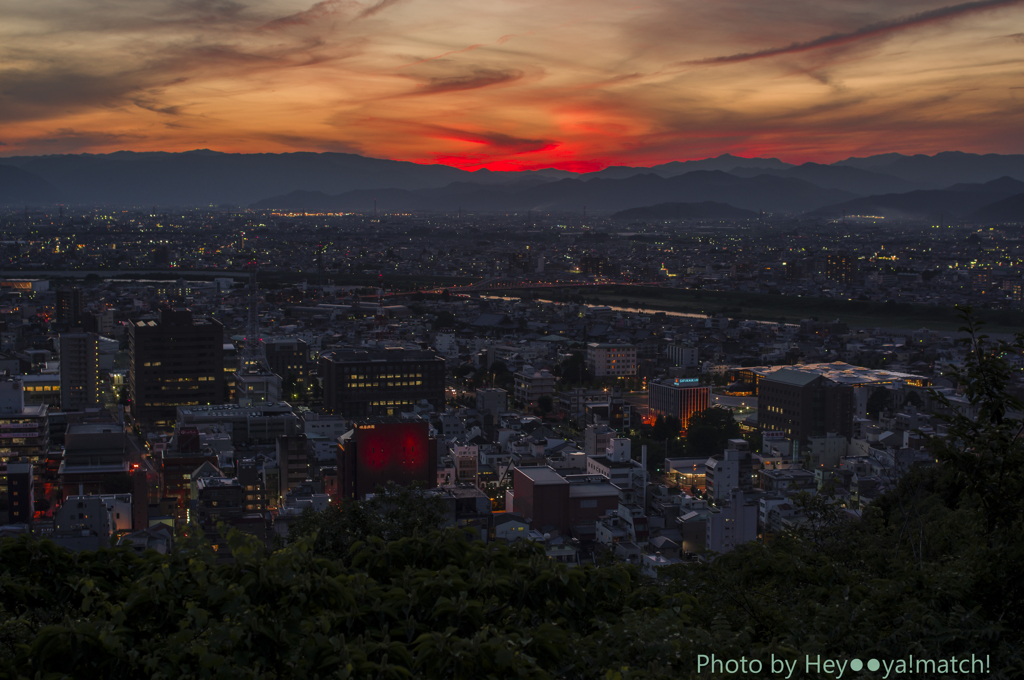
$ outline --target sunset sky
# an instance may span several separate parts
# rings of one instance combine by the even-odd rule
[[[0,0],[0,155],[208,149],[236,152],[338,151],[468,168],[594,170],[612,164],[643,165],[729,154],[777,156],[791,162],[822,161],[882,152],[931,153],[946,150],[1024,154],[1024,0],[947,3],[930,0],[633,0],[327,0],[313,4],[307,0]]]

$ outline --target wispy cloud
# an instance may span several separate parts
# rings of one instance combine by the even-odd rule
[[[565,0],[419,0],[35,0],[0,0],[0,124],[5,144],[0,154],[201,148],[241,151],[335,150],[376,156],[494,167],[584,167],[595,163],[640,164],[731,152],[778,156],[791,160],[825,160],[887,146],[910,153],[954,149],[1024,153],[1016,88],[1024,61],[1019,30],[1024,0],[855,0],[715,0]]]
[[[356,19],[362,19],[367,18],[375,15],[392,6],[402,2],[402,0],[379,0],[379,1],[368,7],[357,14]]]
[[[729,55],[686,61],[690,65],[707,65],[730,64],[805,52],[822,48],[841,46],[866,39],[875,38],[907,29],[975,13],[1021,4],[1024,0],[980,0],[940,8],[902,17],[897,19],[869,24],[853,31],[829,34],[810,41],[793,43],[783,47],[770,48],[751,52],[742,52]]]
[[[469,73],[455,76],[435,77],[429,78],[422,86],[411,92],[407,93],[407,96],[414,96],[431,95],[479,89],[513,82],[522,78],[525,73],[516,69],[499,70],[482,68]]]

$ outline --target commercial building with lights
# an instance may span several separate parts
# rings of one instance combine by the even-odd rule
[[[23,386],[20,379],[6,377],[0,380],[0,498],[7,496],[8,490],[7,472],[9,464],[19,463],[32,465],[36,471],[36,484],[46,465],[46,459],[49,446],[49,408],[46,404],[36,405],[25,405]]]
[[[174,426],[179,406],[193,406],[224,403],[223,325],[214,319],[194,318],[189,309],[161,310],[159,320],[143,319],[132,321],[128,326],[130,360],[129,383],[132,417],[137,421],[160,427]]]
[[[437,486],[437,460],[436,443],[429,438],[429,424],[424,421],[404,421],[397,418],[376,418],[359,423],[339,438],[338,463],[339,491],[343,499],[362,499],[390,481],[405,487],[420,481],[427,488]]]
[[[647,386],[648,394],[648,408],[650,413],[654,415],[671,416],[678,418],[686,429],[692,415],[703,411],[710,407],[711,386],[700,386],[698,379],[667,379],[648,382]]]
[[[847,438],[851,437],[855,407],[855,399],[852,387],[836,383],[819,374],[792,369],[775,372],[760,381],[758,403],[758,429],[780,432],[802,444],[807,444],[810,437],[834,433],[840,434]]]
[[[738,379],[752,386],[758,398],[758,430],[779,432],[803,445],[808,445],[810,437],[820,437],[834,432],[847,438],[852,436],[854,418],[865,413],[868,397],[879,388],[889,389],[926,388],[931,384],[929,379],[918,375],[858,367],[841,362],[830,363],[744,368],[738,372]]]
[[[414,405],[425,400],[438,410],[443,410],[445,403],[445,359],[428,350],[409,350],[402,348],[387,348],[382,350],[341,349],[322,354],[319,363],[320,375],[323,380],[324,408],[327,413],[352,418],[371,416],[388,416],[411,410]]]
[[[736,380],[752,385],[754,393],[758,394],[761,380],[768,378],[781,371],[794,370],[822,376],[834,383],[854,387],[887,386],[901,383],[911,387],[928,388],[931,384],[930,379],[919,375],[856,366],[842,362],[803,364],[795,366],[784,365],[751,367],[739,369],[736,374]]]

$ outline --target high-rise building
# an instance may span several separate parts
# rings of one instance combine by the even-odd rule
[[[0,496],[9,495],[7,472],[12,463],[31,464],[36,471],[43,471],[46,466],[46,458],[49,446],[49,433],[48,406],[44,404],[26,406],[24,402],[24,394],[21,381],[13,378],[2,378],[0,382]],[[34,483],[38,485],[41,481],[41,475],[35,475]],[[42,497],[42,488],[36,495]]]
[[[59,335],[60,358],[60,402],[62,411],[81,411],[95,406],[98,401],[97,387],[99,380],[99,365],[98,336],[94,333],[63,333]]]
[[[271,338],[264,341],[264,345],[267,362],[272,372],[280,377],[282,381],[282,398],[287,401],[293,398],[292,389],[304,391],[308,384],[308,346],[302,339],[295,337],[284,337],[282,338]]]
[[[27,524],[32,522],[35,510],[33,467],[31,463],[11,462],[7,464],[7,477],[9,522],[13,524]]]
[[[223,403],[224,394],[223,325],[215,319],[194,318],[189,309],[161,310],[159,320],[141,319],[128,324],[130,361],[129,384],[132,417],[137,421],[160,427],[174,426],[178,406],[201,405]]]
[[[585,275],[608,276],[614,276],[619,273],[614,267],[607,257],[601,256],[584,256],[580,258],[579,266],[580,272]]]
[[[685,429],[693,415],[709,408],[711,387],[707,386],[700,386],[697,379],[672,379],[668,380],[653,381],[648,383],[648,408],[652,415],[672,416],[678,418]]]
[[[82,322],[84,310],[82,294],[82,289],[75,287],[68,288],[59,288],[56,292],[56,321],[61,324],[67,324],[68,328],[73,328],[79,326]]]
[[[266,495],[256,458],[245,458],[237,460],[237,479],[243,490],[244,496],[244,507],[245,513],[265,513],[267,505]]]
[[[321,355],[319,369],[323,381],[324,407],[327,413],[353,418],[382,415],[392,415],[411,410],[412,406],[424,400],[440,411],[445,406],[445,361],[433,352],[426,350],[408,350],[401,348],[388,348],[383,350],[364,350],[348,349],[338,350]]]
[[[404,486],[420,481],[427,487],[435,487],[437,483],[437,452],[429,437],[429,425],[424,421],[402,421],[396,418],[380,418],[360,423],[339,439],[338,466],[340,494],[343,499],[362,499],[375,491],[376,487],[392,482]]]
[[[279,491],[282,498],[287,492],[301,484],[309,475],[309,456],[307,436],[301,433],[292,435],[284,435],[277,437],[276,448],[280,473],[279,483],[280,487]]]
[[[855,259],[849,254],[842,251],[829,251],[826,258],[826,277],[831,280],[846,285],[852,284],[857,269]]]

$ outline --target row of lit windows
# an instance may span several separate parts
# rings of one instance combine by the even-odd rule
[[[375,382],[350,382],[346,385],[351,388],[393,387],[410,386],[420,386],[423,384],[423,380],[410,381],[401,381]]]
[[[423,378],[423,372],[417,373],[389,374],[382,374],[371,376],[365,375],[354,375],[349,376],[349,380],[361,380],[374,379],[378,380],[383,379],[400,379]]]
[[[43,385],[41,386],[28,386],[23,389],[27,392],[56,392],[60,390],[59,385]]]

